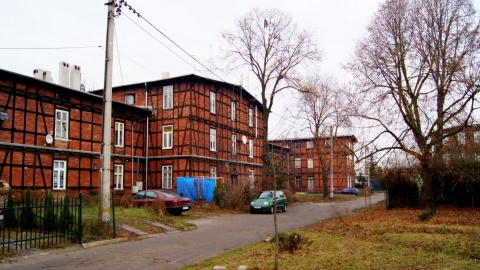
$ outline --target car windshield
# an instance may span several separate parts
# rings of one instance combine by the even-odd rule
[[[161,191],[163,195],[167,198],[171,198],[178,197],[175,193],[168,191]]]
[[[259,194],[258,198],[262,199],[273,198],[273,192],[269,192],[271,191],[267,192],[263,192]]]

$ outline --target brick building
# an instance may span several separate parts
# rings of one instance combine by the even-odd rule
[[[13,189],[48,189],[60,192],[70,190],[89,192],[99,190],[99,174],[102,139],[102,109],[103,99],[99,96],[72,89],[38,79],[0,70],[0,179],[8,182]],[[143,181],[143,175],[137,172],[142,170],[145,162],[144,147],[144,133],[147,116],[151,115],[151,111],[117,102],[113,102],[112,123],[111,129],[116,141],[112,147],[112,188],[122,190]]]
[[[467,160],[473,160],[480,161],[480,125],[469,125],[463,129],[455,135],[444,139],[443,142],[444,159],[449,160],[453,158]],[[453,127],[450,129],[456,129],[460,127]],[[445,130],[449,132],[449,129]]]
[[[149,188],[175,188],[175,181],[176,177],[219,178],[225,181],[240,182],[260,180],[262,164],[261,160],[262,138],[262,106],[256,99],[240,86],[205,78],[195,75],[188,75],[178,77],[117,87],[113,88],[113,99],[134,106],[146,106],[152,110],[153,114],[148,120],[148,148],[146,158],[148,162],[148,180],[145,184]]]
[[[275,140],[270,140],[269,143],[274,146],[275,152],[282,151],[286,155],[286,162],[284,162],[284,172],[287,176],[288,180],[288,188],[293,191],[300,192],[323,192],[323,174],[328,173],[328,191],[330,191],[330,166],[331,158],[333,158],[333,181],[334,191],[346,187],[353,187],[355,179],[354,160],[354,145],[357,141],[354,135],[333,137],[333,149],[330,137],[322,137],[315,140],[312,138],[299,138]]]

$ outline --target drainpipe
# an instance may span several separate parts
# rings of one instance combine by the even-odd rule
[[[148,190],[148,144],[149,126],[149,117],[151,116],[147,116],[146,133],[146,144],[145,163],[145,190]],[[147,110],[148,108],[148,97],[147,84],[145,81],[145,106]]]

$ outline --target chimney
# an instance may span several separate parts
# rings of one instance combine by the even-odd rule
[[[34,69],[33,72],[33,77],[37,79],[43,80],[43,70],[41,69]]]
[[[170,73],[168,72],[162,72],[161,77],[161,79],[166,79],[170,78]]]
[[[73,65],[70,71],[70,88],[77,90],[80,90],[81,82],[81,70],[80,66],[74,65]]]
[[[69,79],[70,75],[70,64],[66,62],[63,61],[59,63],[59,73],[58,84],[65,87],[69,87],[70,85]]]

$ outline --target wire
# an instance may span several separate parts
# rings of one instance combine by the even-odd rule
[[[0,48],[0,49],[5,50],[49,50],[68,49],[77,49],[94,48],[98,48],[103,46],[99,45],[97,46],[92,46],[74,47],[43,47],[45,48],[37,47],[25,47],[23,48],[19,47],[13,48],[15,47],[7,48]]]
[[[114,28],[115,42],[117,49],[117,54],[119,66],[121,79],[122,81],[122,85],[124,85],[123,74],[120,58],[118,43],[118,40],[116,32],[116,28]]]

